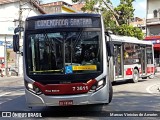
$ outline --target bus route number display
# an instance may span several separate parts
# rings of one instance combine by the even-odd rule
[[[35,21],[35,29],[51,28],[67,27],[91,27],[95,26],[93,24],[93,22],[91,18],[78,18],[80,19],[76,18],[72,18],[68,19],[55,19],[43,20],[39,20]]]

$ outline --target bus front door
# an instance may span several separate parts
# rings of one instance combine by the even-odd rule
[[[123,77],[122,70],[122,60],[123,62],[122,57],[123,59],[122,54],[123,56],[122,51],[122,45],[114,45],[114,51],[115,55],[114,53],[114,58],[115,72],[115,78],[122,78]]]

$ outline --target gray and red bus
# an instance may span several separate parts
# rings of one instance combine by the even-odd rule
[[[108,43],[105,38],[105,32],[102,18],[100,14],[92,14],[82,13],[80,14],[64,14],[42,15],[38,16],[30,17],[26,19],[25,24],[23,44],[23,58],[25,89],[25,94],[27,103],[29,107],[38,106],[59,106],[76,105],[93,104],[106,103],[110,103],[112,99],[112,94],[113,94],[111,82],[108,76],[108,59],[113,53],[113,46]],[[19,40],[18,35],[14,35],[14,52],[18,51],[17,42]]]

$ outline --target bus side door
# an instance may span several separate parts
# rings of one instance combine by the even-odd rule
[[[120,44],[114,44],[114,61],[115,71],[114,75],[115,73],[115,78],[122,78],[123,76],[123,54],[122,45]]]
[[[141,46],[141,69],[142,75],[146,75],[147,71],[147,67],[146,60],[147,59],[146,56],[146,46]]]

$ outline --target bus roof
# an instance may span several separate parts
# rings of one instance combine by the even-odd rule
[[[140,40],[134,37],[124,36],[115,35],[111,35],[112,41],[121,42],[133,43],[142,44],[147,44],[149,45],[154,44],[150,41],[148,41]]]
[[[53,18],[66,17],[100,17],[100,14],[86,13],[59,13],[55,14],[46,14],[35,16],[29,17],[25,20],[31,20],[44,19]]]

